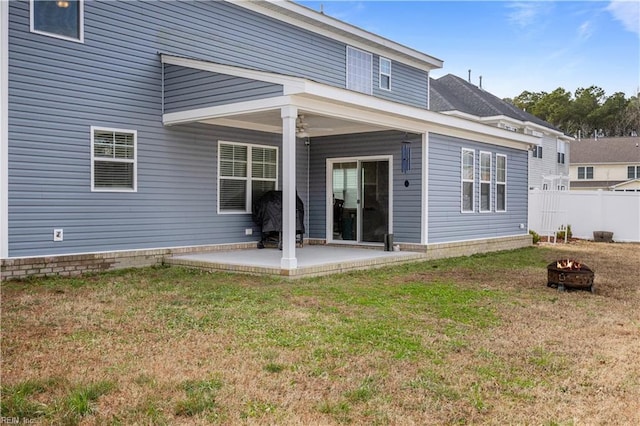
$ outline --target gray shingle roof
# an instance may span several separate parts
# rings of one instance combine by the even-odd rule
[[[561,131],[549,123],[531,114],[524,111],[463,79],[451,74],[448,74],[437,79],[430,79],[430,109],[434,111],[458,111],[480,117],[490,117],[503,115],[521,121],[528,121],[556,131]]]
[[[613,137],[611,138],[585,139],[573,141],[570,145],[570,160],[572,164],[622,163],[640,163],[640,137]]]

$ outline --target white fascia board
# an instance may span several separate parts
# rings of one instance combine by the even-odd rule
[[[442,68],[444,61],[352,25],[293,2],[280,0],[249,1],[245,0],[226,0],[236,5],[321,35],[388,58],[427,71]]]
[[[512,132],[464,118],[397,103],[352,91],[328,86],[312,82],[307,82],[307,90],[305,94],[334,101],[334,111],[336,102],[357,106],[361,109],[381,112],[380,122],[372,123],[391,128],[398,128],[419,133],[426,131],[436,131],[439,127],[441,132],[447,129],[454,129],[457,134],[466,133],[468,138],[473,134],[486,136],[499,139],[489,143],[497,144],[501,141],[513,142],[523,144],[519,149],[528,149],[529,145],[537,143],[538,137]],[[401,125],[402,120],[407,123]],[[451,133],[447,130],[447,134]]]
[[[210,107],[206,107],[183,111],[163,114],[163,124],[167,126],[185,123],[190,123],[209,120],[219,118],[229,118],[237,115],[253,113],[277,109],[291,104],[289,96],[279,96],[271,98],[247,101]]]
[[[276,84],[283,85],[285,94],[296,93],[304,91],[306,80],[296,77],[262,71],[227,65],[220,64],[196,59],[187,58],[171,55],[161,54],[161,60],[163,64],[167,64],[174,65],[228,75]]]
[[[536,130],[548,135],[555,136],[561,139],[568,141],[572,141],[576,139],[571,136],[565,134],[561,131],[552,129],[529,121],[525,121],[523,125],[530,127],[537,129]]]
[[[497,115],[499,116],[483,117],[479,117],[480,120],[486,122],[502,122],[509,123],[531,129],[534,132],[543,133],[538,137],[542,137],[544,133],[545,134],[562,138],[564,138],[567,140],[573,140],[574,138],[566,135],[560,131],[529,121],[523,121],[510,117],[503,115]]]
[[[478,120],[482,122],[491,123],[505,123],[510,125],[519,126],[523,126],[524,122],[520,120],[510,117],[503,115],[499,115],[495,116],[483,117],[478,116]]]
[[[8,81],[9,66],[8,62],[9,42],[9,1],[0,1],[0,259],[8,258],[8,247],[9,243],[8,236],[8,194],[9,190],[8,181],[8,105]]]
[[[460,117],[484,123],[489,125],[500,123],[500,122],[513,124],[513,125],[531,129],[533,133],[531,136],[538,138],[548,135],[557,137],[566,141],[572,141],[576,139],[559,131],[528,121],[522,121],[509,117],[503,115],[487,117],[481,117],[458,111],[445,111],[443,114]],[[536,144],[540,144],[539,140]]]
[[[420,133],[430,131],[476,140],[493,144],[528,149],[530,145],[537,143],[537,138],[527,135],[511,132],[471,120],[405,105],[349,90],[297,78],[290,78],[290,82],[285,82],[286,76],[194,60],[163,55],[163,62],[167,63],[261,80],[285,85],[285,95],[275,97],[163,114],[163,125],[171,125],[224,118],[233,119],[232,116],[277,109],[289,104],[308,111],[388,128]]]

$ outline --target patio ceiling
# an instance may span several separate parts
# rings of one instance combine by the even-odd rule
[[[163,124],[170,125],[199,122],[281,134],[283,130],[282,111],[287,108],[296,108],[298,117],[303,116],[307,125],[306,130],[310,137],[390,130],[396,130],[420,134],[428,131],[447,134],[451,136],[471,139],[479,142],[498,143],[520,149],[526,149],[538,143],[539,137],[517,133],[475,121],[436,112],[379,98],[349,90],[315,82],[302,78],[220,64],[194,59],[161,54],[162,64],[170,64],[274,84],[282,86],[282,94],[270,97],[164,113]]]
[[[325,115],[299,109],[298,112],[299,117],[306,123],[305,130],[309,137],[314,137],[369,132],[389,129],[387,127],[379,126],[338,117]],[[230,117],[206,119],[202,123],[217,125],[276,133],[282,133],[282,124],[281,111],[278,109],[250,113],[238,114]]]

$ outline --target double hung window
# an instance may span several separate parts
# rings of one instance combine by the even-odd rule
[[[496,212],[502,212],[506,211],[507,170],[507,157],[501,154],[497,154],[496,157]]]
[[[476,176],[476,166],[475,159],[476,151],[472,149],[462,148],[461,169],[461,213],[471,213],[477,211],[484,213],[493,211],[498,212],[506,212],[507,176],[507,156],[503,154],[495,154],[495,161],[493,152],[479,151],[479,172]],[[479,194],[479,199],[478,206],[476,206],[475,193]],[[479,187],[476,189],[476,179],[478,179]]]
[[[218,211],[226,213],[248,213],[252,211],[252,206],[265,192],[277,189],[278,163],[278,151],[276,147],[226,142],[219,142],[218,151]]]
[[[640,166],[628,166],[628,179],[640,179]]]
[[[480,212],[487,212],[491,211],[491,187],[492,161],[490,152],[480,152]]]
[[[92,191],[136,191],[136,165],[137,134],[136,130],[125,130],[91,127],[92,159],[91,163],[92,179]]]
[[[461,203],[461,208],[462,212],[474,212],[474,199],[475,177],[475,152],[476,151],[462,148],[461,176],[462,180]]]
[[[391,71],[392,65],[391,60],[386,58],[380,57],[379,64],[379,87],[384,90],[391,90]]]

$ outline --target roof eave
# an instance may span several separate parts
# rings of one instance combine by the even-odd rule
[[[349,44],[355,47],[369,50],[381,55],[407,64],[426,71],[442,68],[444,62],[437,58],[342,21],[288,0],[266,0],[258,1],[236,0],[225,0],[234,4],[291,24]]]

